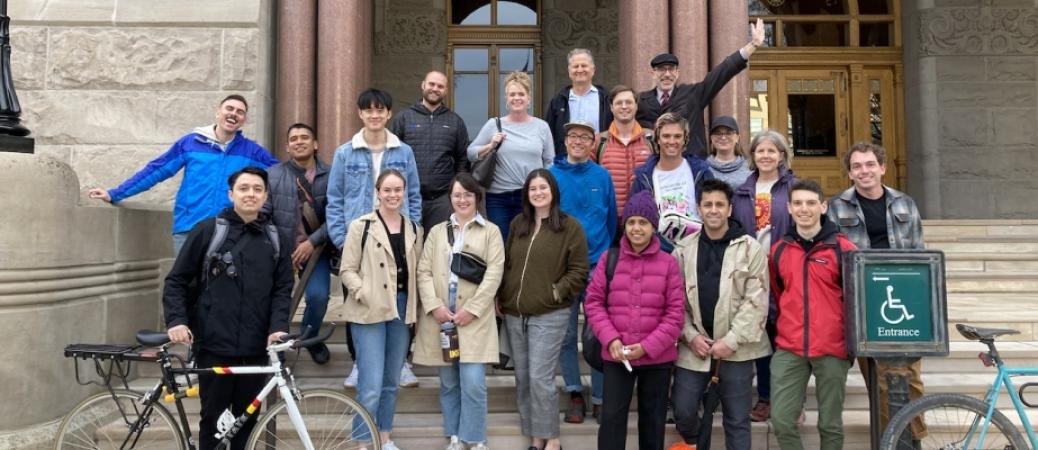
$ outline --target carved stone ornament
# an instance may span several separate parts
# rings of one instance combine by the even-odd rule
[[[551,9],[545,11],[542,32],[545,43],[545,50],[552,49],[565,49],[564,53],[573,48],[588,48],[595,54],[616,54],[619,50],[619,18],[617,9],[602,9],[575,11],[563,11]]]
[[[1030,54],[1038,53],[1038,10],[1014,8],[995,8],[988,6],[980,7],[931,9],[922,12],[919,22],[922,54],[927,55],[985,55]]]
[[[411,14],[395,11],[391,14],[386,14],[384,30],[375,35],[375,45],[377,54],[428,54],[445,53],[447,30],[442,12],[437,14]]]

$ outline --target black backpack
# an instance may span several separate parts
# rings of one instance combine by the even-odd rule
[[[215,226],[214,231],[206,251],[203,267],[203,274],[207,279],[211,274],[210,270],[212,262],[219,258],[218,251],[223,245],[229,231],[229,222],[226,218],[220,217],[215,218]],[[275,262],[280,258],[280,238],[276,226],[272,223],[268,223],[263,227],[268,240],[274,249],[274,253],[273,257]]]

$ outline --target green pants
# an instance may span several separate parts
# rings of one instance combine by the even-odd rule
[[[820,435],[821,450],[837,450],[842,449],[844,439],[842,417],[846,383],[851,361],[830,356],[817,357],[808,359],[783,350],[777,350],[771,361],[771,420],[781,450],[800,450],[804,449],[796,423],[802,408],[807,386],[810,376],[814,374],[816,381],[816,394],[819,410],[817,427]]]

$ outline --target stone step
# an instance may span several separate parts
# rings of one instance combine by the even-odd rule
[[[393,441],[402,449],[439,449],[445,442],[437,441],[442,435],[442,417],[437,413],[401,413],[394,417]],[[488,446],[494,448],[520,448],[529,445],[529,439],[520,433],[518,412],[488,413],[487,422]],[[844,450],[869,450],[869,411],[845,410],[843,414],[844,436]],[[560,438],[563,447],[572,450],[592,450],[597,448],[598,424],[590,417],[582,424],[561,423]],[[753,448],[777,448],[777,444],[770,422],[751,424]],[[800,428],[804,448],[820,448],[817,429],[818,416],[815,411],[807,410],[804,423]],[[724,433],[721,421],[721,414],[719,410],[714,416],[712,424],[713,448],[724,448]],[[631,413],[627,422],[626,448],[637,448],[637,414]],[[681,439],[672,425],[667,425],[666,430],[666,447]],[[114,423],[98,432],[115,435],[122,432],[122,423]],[[286,422],[283,427],[279,420],[279,430],[284,430],[283,440],[288,444],[292,443],[291,435],[294,431]],[[1020,420],[1013,410],[1001,409],[1014,424],[1020,426]],[[1038,413],[1033,410],[1026,412],[1033,424],[1038,419]],[[323,435],[320,425],[308,431],[315,435]],[[187,419],[193,424],[197,424],[198,416],[192,413]],[[158,431],[148,430],[146,436],[153,439]]]
[[[1038,220],[992,220],[983,219],[979,220],[923,220],[923,227],[924,239],[928,240],[940,237],[955,236],[993,236],[1016,235],[1038,235]]]
[[[975,239],[941,239],[927,240],[925,248],[939,250],[947,253],[1004,253],[1033,254],[1038,248],[1038,238],[1019,239],[982,237]]]
[[[945,254],[945,269],[950,272],[984,272],[988,273],[1017,272],[1038,273],[1038,254],[1020,253],[955,252]]]
[[[963,372],[935,372],[934,361],[928,358],[923,365],[923,380],[927,393],[959,393],[980,397],[984,395],[994,378],[994,370]],[[410,414],[439,413],[439,378],[434,376],[421,376],[419,388],[401,388],[398,392],[397,412]],[[516,412],[516,394],[514,377],[510,375],[493,375],[487,377],[488,409],[491,413]],[[868,396],[863,377],[857,367],[853,367],[848,374],[845,403],[845,410],[868,410]],[[341,377],[299,377],[296,384],[303,390],[319,388],[345,391],[346,395],[355,396],[355,389],[343,389]],[[142,378],[131,382],[131,389],[145,391],[154,386],[157,380],[153,378]],[[813,378],[807,388],[806,408],[811,411],[817,408]],[[198,398],[189,398],[184,401],[186,411],[194,413],[199,410]],[[569,397],[563,393],[559,395],[559,410],[563,411],[569,406]],[[984,368],[978,360],[968,361],[963,357],[958,359],[965,365]],[[998,407],[1013,408],[1007,396],[1001,396]],[[556,380],[556,385],[561,392],[564,385],[560,376]],[[585,375],[582,382],[586,387],[590,384],[589,376]],[[1009,364],[1021,365],[1017,360],[1008,360]]]
[[[952,293],[1023,293],[1038,294],[1038,278],[1031,272],[980,273],[961,271],[948,271],[946,279],[947,292]]]

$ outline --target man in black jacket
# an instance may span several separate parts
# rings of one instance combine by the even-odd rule
[[[577,48],[570,51],[567,57],[568,74],[572,84],[562,89],[550,102],[544,119],[548,124],[552,133],[557,156],[567,154],[564,125],[573,122],[586,122],[595,127],[594,131],[596,136],[599,132],[607,130],[613,119],[608,92],[604,87],[593,84],[595,70],[594,59],[589,49]]]
[[[421,186],[422,204],[422,225],[425,230],[448,219],[452,211],[449,198],[449,182],[457,173],[468,171],[468,161],[466,153],[468,144],[468,133],[463,119],[443,104],[447,91],[447,78],[441,71],[429,71],[421,84],[422,100],[394,117],[388,130],[413,149]]]
[[[750,42],[731,55],[711,70],[701,82],[692,84],[677,84],[679,74],[677,57],[669,52],[655,56],[650,62],[655,88],[641,93],[638,98],[638,108],[636,118],[643,128],[653,129],[657,118],[667,112],[675,112],[688,121],[690,126],[690,135],[684,152],[705,159],[707,142],[705,133],[704,110],[718,93],[730,80],[747,67],[747,62],[756,49],[763,44],[765,35],[763,22],[759,18],[752,30],[752,38]]]
[[[300,275],[300,282],[305,283],[306,306],[300,327],[315,335],[319,332],[327,307],[330,290],[330,259],[336,249],[330,243],[325,222],[325,210],[327,203],[328,166],[316,157],[318,146],[316,133],[310,125],[297,123],[289,127],[287,133],[287,153],[291,158],[274,166],[269,169],[270,191],[263,211],[269,213],[280,234],[291,237],[288,242],[291,253],[292,266]],[[327,363],[331,353],[323,342],[308,348],[314,361],[319,364]],[[311,267],[308,275],[306,268]]]
[[[193,345],[197,350],[195,363],[199,368],[244,365],[263,365],[267,363],[266,346],[282,337],[288,330],[293,275],[287,236],[280,236],[277,243],[272,243],[267,229],[268,217],[260,212],[267,197],[267,173],[262,169],[246,168],[231,175],[229,196],[234,206],[223,211],[217,216],[227,221],[227,235],[214,255],[206,255],[216,229],[216,218],[205,219],[192,229],[165,282],[163,301],[168,334],[173,342]],[[236,417],[242,414],[265,383],[265,375],[221,376],[209,373],[199,376],[201,406],[199,432],[200,449],[207,450],[215,448],[218,417],[228,408]],[[256,419],[252,416],[232,441],[232,449],[242,449]]]

